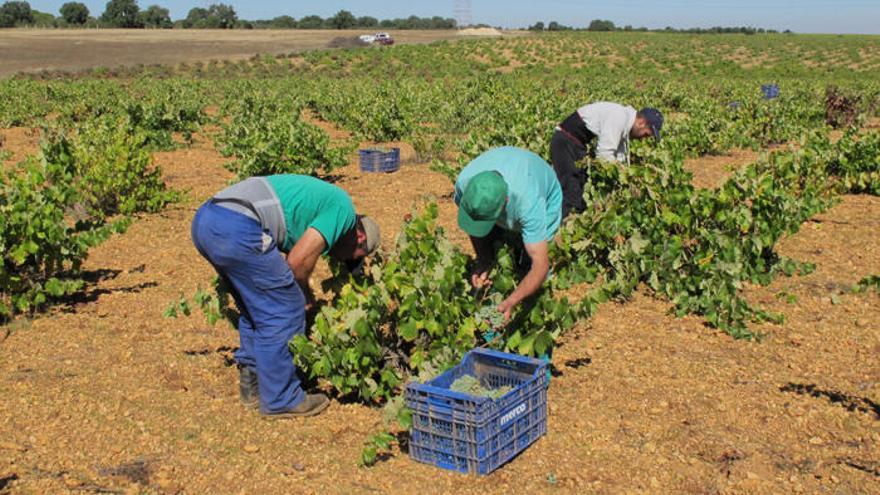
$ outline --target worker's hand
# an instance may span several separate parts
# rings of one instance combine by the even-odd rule
[[[471,280],[472,286],[478,289],[491,286],[492,282],[489,278],[489,270],[475,270],[471,275]]]
[[[503,301],[499,305],[497,309],[499,313],[504,314],[504,323],[505,325],[509,322],[513,308],[517,305],[509,298]]]
[[[478,289],[483,288],[489,288],[493,283],[489,277],[489,273],[491,266],[490,264],[478,258],[475,266],[471,275],[471,283],[473,287]]]

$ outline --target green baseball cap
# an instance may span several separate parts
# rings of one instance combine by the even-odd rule
[[[459,203],[458,224],[469,235],[480,238],[489,234],[502,212],[507,201],[508,187],[502,176],[497,171],[485,171],[474,176],[468,183]]]

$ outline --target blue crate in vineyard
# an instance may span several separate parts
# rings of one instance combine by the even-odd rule
[[[761,91],[763,94],[765,100],[773,99],[777,98],[780,94],[780,90],[778,84],[762,84],[761,87]]]
[[[381,172],[388,173],[397,171],[400,166],[400,148],[394,147],[389,151],[377,149],[367,149],[359,150],[360,167],[361,171],[368,172]]]
[[[527,448],[547,431],[547,364],[540,360],[487,349],[475,349],[467,353],[460,364],[424,384],[414,383],[407,384],[405,396],[407,408],[411,409],[413,422],[409,450],[410,456],[418,461],[465,473],[489,474]],[[485,388],[494,389],[509,385],[513,389],[497,399],[475,396],[450,390],[451,384],[464,375],[472,375]]]

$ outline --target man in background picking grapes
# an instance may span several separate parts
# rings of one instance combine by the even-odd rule
[[[581,213],[586,207],[583,197],[584,187],[587,180],[586,171],[578,167],[577,163],[585,158],[591,149],[593,158],[608,161],[629,163],[629,139],[643,139],[652,136],[659,141],[664,120],[660,111],[652,108],[645,108],[637,112],[634,108],[610,102],[597,102],[582,107],[568,117],[557,126],[551,141],[551,159],[563,192],[563,219],[572,212]]]
[[[512,310],[521,302],[537,292],[548,276],[550,265],[547,247],[559,228],[561,217],[562,192],[554,171],[540,156],[527,150],[511,147],[502,147],[487,151],[470,162],[460,173],[455,184],[455,203],[459,206],[458,224],[469,235],[477,257],[475,268],[471,276],[471,282],[476,288],[490,284],[488,275],[496,256],[493,245],[507,232],[519,233],[523,249],[531,261],[528,272],[515,289],[497,308],[507,322],[510,318]]]

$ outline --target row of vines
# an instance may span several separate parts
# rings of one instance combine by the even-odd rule
[[[180,198],[180,193],[166,189],[160,170],[153,166],[152,151],[173,148],[180,145],[174,138],[175,132],[184,144],[205,118],[200,102],[174,93],[164,94],[154,91],[155,100],[146,102],[135,95],[121,96],[126,90],[108,85],[79,84],[40,88],[37,93],[49,98],[43,107],[23,97],[21,84],[11,80],[2,87],[15,95],[4,100],[3,125],[10,126],[34,122],[35,117],[45,113],[39,123],[42,135],[39,152],[18,163],[4,167],[0,175],[0,249],[4,254],[0,272],[0,322],[21,315],[29,315],[51,304],[81,292],[85,287],[82,265],[90,250],[113,234],[125,231],[135,214],[157,211]]]

